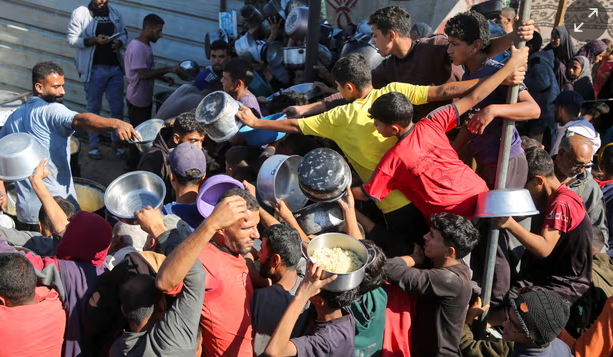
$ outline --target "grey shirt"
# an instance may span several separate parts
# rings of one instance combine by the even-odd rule
[[[605,213],[605,205],[602,191],[598,184],[594,179],[591,173],[587,170],[586,170],[567,183],[567,187],[581,197],[584,203],[588,215],[593,225],[599,228],[605,238],[605,251],[611,248],[608,244],[609,231]]]
[[[110,357],[129,356],[162,356],[191,357],[195,356],[198,327],[203,303],[206,278],[206,274],[201,262],[197,260],[189,271],[184,280],[184,285],[175,302],[165,315],[163,319],[155,324],[148,330],[139,333],[125,331],[121,337],[115,341],[109,353]]]
[[[30,250],[36,254],[43,257],[53,257],[59,243],[60,237],[56,239],[52,237],[43,237],[39,232],[21,231],[15,229],[0,227],[0,234],[10,246],[24,247]]]

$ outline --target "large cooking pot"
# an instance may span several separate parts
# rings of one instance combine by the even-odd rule
[[[257,44],[253,37],[250,33],[246,33],[246,34],[237,39],[234,44],[236,52],[239,57],[243,57],[248,61],[254,60],[253,53],[255,53]]]
[[[270,66],[269,69],[274,77],[275,78],[282,83],[287,84],[290,82],[290,75],[286,67],[282,65],[278,65],[280,66]]]
[[[17,181],[25,179],[32,175],[42,159],[49,157],[48,151],[38,142],[34,136],[27,133],[12,133],[0,139],[0,179],[7,181]]]
[[[149,119],[137,126],[134,130],[137,132],[141,139],[140,141],[134,141],[135,146],[137,147],[140,152],[145,152],[153,146],[153,142],[164,125],[164,120],[158,119]]]
[[[261,25],[264,20],[264,17],[260,11],[256,9],[253,5],[244,5],[240,10],[240,14],[243,20],[248,26],[249,28],[258,27]]]
[[[214,142],[223,142],[228,140],[234,136],[243,124],[235,118],[240,108],[241,104],[228,94],[222,91],[216,91],[208,95],[202,99],[195,112],[196,120],[203,124],[206,133]]]
[[[343,48],[340,56],[343,57],[351,53],[358,53],[365,57],[369,64],[371,69],[375,68],[385,59],[379,53],[376,47],[373,46],[370,42],[371,36],[359,34],[349,39],[348,39]]]
[[[341,207],[335,202],[328,203],[318,202],[305,207],[293,214],[298,224],[307,235],[313,235],[322,233],[341,226],[344,222],[344,216]]]
[[[187,60],[182,62],[178,65],[182,68],[182,71],[177,72],[177,76],[179,76],[182,80],[187,81],[194,81],[199,73],[200,72],[200,68],[198,64],[194,61],[190,60]]]
[[[335,273],[324,270],[325,274],[321,279],[325,279],[335,274],[338,275],[336,279],[322,288],[322,289],[334,292],[341,292],[353,289],[360,285],[365,276],[365,268],[371,264],[376,257],[376,251],[373,249],[368,249],[358,240],[348,235],[339,233],[325,233],[312,239],[307,246],[306,251],[306,256],[307,260],[311,261],[311,256],[316,250],[324,248],[339,248],[351,250],[359,256],[362,262],[362,266],[358,270],[348,273]]]
[[[286,14],[280,0],[271,0],[263,7],[262,12],[263,16],[266,18],[280,17],[285,20],[286,18]]]
[[[308,200],[300,189],[298,181],[297,169],[302,157],[296,155],[292,156],[282,155],[274,155],[265,161],[258,172],[257,183],[257,187],[258,193],[265,204],[275,207],[277,198],[285,201],[289,209],[293,212],[297,211],[304,207]]]
[[[79,155],[81,148],[81,144],[78,138],[77,139],[74,135],[70,137],[69,146],[70,144],[70,162],[71,172],[73,177],[78,177],[81,175],[81,171],[79,161]]]
[[[284,58],[284,50],[283,46],[281,42],[267,42],[263,47],[261,56],[264,62],[271,66],[275,67],[283,64]]]
[[[133,171],[120,176],[111,183],[106,190],[104,198],[104,203],[108,212],[119,220],[125,223],[132,224],[136,223],[134,212],[150,206],[155,209],[159,209],[162,205],[166,194],[166,186],[163,180],[157,175],[150,172],[142,171]]]
[[[308,7],[302,6],[298,6],[293,9],[289,14],[285,23],[285,33],[295,40],[304,40],[308,32]]]
[[[105,216],[105,210],[104,197],[106,189],[104,185],[88,179],[77,177],[73,177],[78,204],[83,211],[95,213],[103,217]]]
[[[318,48],[318,59],[321,64],[322,65],[327,68],[329,68],[331,64],[332,60],[332,54],[330,50],[325,46],[319,43]]]
[[[283,62],[287,68],[294,69],[300,69],[304,68],[305,63],[306,59],[306,48],[302,47],[284,47],[283,50]]]
[[[317,202],[333,202],[343,197],[346,192],[347,186],[350,185],[352,178],[350,167],[341,155],[332,149],[324,148],[319,148],[311,151],[304,156],[298,168],[298,177],[300,187],[305,195],[310,199]]]
[[[225,30],[221,29],[219,31],[206,33],[204,41],[205,47],[205,54],[207,59],[210,59],[210,54],[211,50],[210,48],[212,44],[212,43],[218,40],[222,40],[226,42],[228,42],[229,39],[227,34]]]

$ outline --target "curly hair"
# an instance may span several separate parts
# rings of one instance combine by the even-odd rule
[[[479,233],[471,221],[466,218],[448,213],[442,213],[438,214],[434,214],[431,218],[431,227],[439,231],[442,235],[447,246],[455,248],[456,252],[456,259],[461,259],[468,255],[474,248],[478,244],[480,237]]]
[[[473,44],[475,40],[480,40],[483,44],[481,51],[484,51],[490,46],[490,34],[489,25],[485,17],[481,14],[474,11],[470,11],[457,14],[449,20],[445,26],[445,33],[447,36],[456,38],[461,41],[465,42],[469,45]]]
[[[195,118],[195,114],[188,112],[179,114],[176,118],[173,125],[173,132],[180,135],[185,135],[193,132],[197,132],[205,136],[204,126],[198,122]]]
[[[52,74],[56,74],[60,76],[64,76],[64,71],[62,67],[58,64],[50,61],[46,61],[44,62],[40,62],[36,63],[32,70],[32,81],[33,89],[36,83],[40,83],[48,76]]]
[[[381,31],[383,35],[387,35],[390,31],[394,31],[402,37],[409,37],[412,26],[411,25],[411,20],[409,12],[404,8],[400,6],[390,6],[379,9],[369,16],[368,24],[376,26]]]

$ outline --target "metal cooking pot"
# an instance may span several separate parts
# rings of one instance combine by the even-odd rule
[[[289,14],[285,23],[285,33],[295,40],[304,40],[308,32],[308,7],[302,6],[298,6],[293,9]]]
[[[287,84],[290,82],[290,75],[286,67],[282,65],[281,65],[274,67],[275,66],[270,66],[269,68],[271,72],[274,77],[275,78],[282,83]]]
[[[312,239],[307,246],[306,251],[306,259],[311,261],[311,256],[316,250],[324,248],[339,248],[351,250],[359,256],[363,263],[361,267],[357,270],[349,273],[334,273],[325,270],[324,279],[336,274],[337,278],[333,281],[322,288],[322,289],[334,292],[341,292],[353,289],[360,285],[365,276],[365,268],[371,264],[376,257],[376,251],[373,249],[368,249],[358,240],[348,235],[339,233],[325,233]]]
[[[379,53],[376,47],[373,46],[370,42],[371,36],[361,35],[363,34],[359,34],[349,39],[348,39],[343,48],[340,56],[343,57],[351,53],[358,53],[365,57],[369,64],[371,69],[375,68],[385,59]]]
[[[246,33],[246,34],[242,36],[237,40],[235,42],[235,49],[238,56],[246,58],[248,60],[254,60],[253,55],[252,55],[256,50],[257,44],[253,37],[250,33]]]
[[[321,64],[328,69],[331,64],[332,60],[332,54],[330,50],[325,46],[319,43],[318,48],[318,59]]]
[[[264,17],[260,11],[256,9],[253,5],[244,5],[240,10],[240,14],[244,22],[247,24],[249,28],[258,27],[264,21]]]
[[[342,156],[332,149],[324,148],[319,148],[311,151],[304,156],[298,168],[298,173],[299,185],[303,192],[309,199],[319,202],[333,202],[343,197],[346,192],[347,186],[350,185],[352,178],[351,171],[349,166]]]
[[[83,211],[95,213],[103,217],[105,216],[105,209],[104,198],[106,187],[103,185],[94,181],[78,177],[73,177],[78,204]]]
[[[199,65],[194,61],[190,60],[187,60],[182,62],[178,65],[184,70],[177,72],[177,76],[181,78],[182,80],[187,81],[191,81],[195,80],[200,71]]]
[[[284,58],[284,52],[283,48],[282,43],[278,42],[267,42],[263,47],[261,56],[264,61],[270,66],[276,67],[283,64]]]
[[[133,171],[120,176],[109,185],[104,196],[104,203],[108,212],[122,222],[129,224],[135,224],[135,219],[134,212],[142,209],[148,206],[158,209],[162,206],[166,193],[166,186],[163,180],[157,175],[150,172],[142,171]]]
[[[70,162],[71,172],[73,177],[78,177],[81,175],[81,171],[79,163],[79,155],[81,148],[81,144],[78,138],[77,139],[74,135],[70,137],[69,146],[70,144]]]
[[[217,91],[207,95],[199,104],[195,111],[196,120],[203,124],[206,133],[214,142],[223,142],[228,140],[234,136],[243,124],[235,118],[240,108],[241,104],[228,94],[222,91]]]
[[[284,47],[283,50],[283,62],[287,68],[296,69],[300,69],[304,67],[306,59],[306,48],[302,47]]]
[[[210,48],[213,42],[220,40],[227,42],[229,41],[229,39],[226,31],[222,29],[219,30],[215,32],[206,33],[204,41],[205,47],[205,54],[207,59],[210,59],[210,54],[211,50]]]
[[[341,208],[336,202],[326,203],[319,202],[310,205],[293,214],[297,222],[304,232],[305,234],[310,235],[318,234],[343,225],[344,221],[344,216]]]
[[[158,119],[149,119],[137,126],[135,130],[139,135],[141,137],[141,141],[134,141],[135,146],[137,147],[140,152],[145,152],[153,146],[153,142],[164,125],[164,120]]]
[[[292,156],[282,155],[274,155],[265,161],[258,172],[257,183],[257,191],[264,203],[272,207],[276,206],[276,200],[279,199],[285,201],[289,209],[293,212],[297,211],[304,207],[308,200],[299,188],[297,169],[302,158],[296,155]]]
[[[49,158],[49,152],[38,142],[34,136],[27,133],[12,133],[0,139],[0,179],[7,181],[17,181],[25,179],[31,176],[43,158]]]
[[[280,0],[271,0],[262,8],[262,13],[265,18],[280,17],[285,20],[286,18],[286,14]]]

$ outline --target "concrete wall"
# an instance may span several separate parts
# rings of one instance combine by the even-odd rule
[[[24,92],[31,90],[31,69],[37,61],[50,60],[61,64],[66,72],[66,88],[65,104],[70,108],[77,111],[85,111],[86,102],[82,84],[76,72],[74,64],[74,49],[67,45],[65,35],[71,12],[80,5],[87,5],[90,1],[84,0],[0,0],[0,89]],[[152,46],[157,66],[177,65],[181,60],[191,59],[202,65],[209,64],[204,55],[203,42],[205,33],[215,31],[218,27],[219,0],[109,0],[110,5],[120,9],[128,30],[129,41],[138,36],[143,17],[150,13],[156,13],[165,20],[164,37]],[[227,0],[227,10],[239,10],[243,2],[239,0]],[[155,92],[170,89],[158,80]],[[177,83],[182,84],[180,80],[176,78]]]

